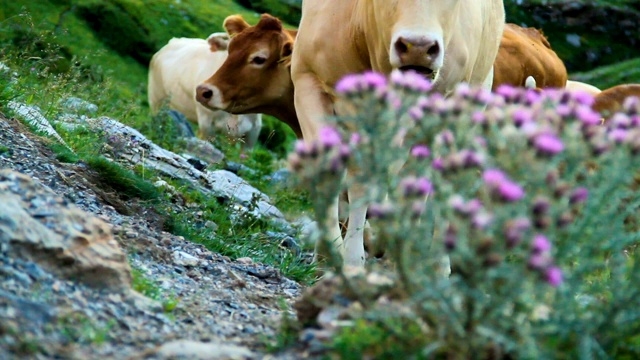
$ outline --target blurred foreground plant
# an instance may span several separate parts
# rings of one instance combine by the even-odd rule
[[[384,248],[394,266],[389,276],[396,282],[395,301],[384,295],[373,296],[367,286],[340,272],[339,291],[359,305],[340,316],[356,322],[340,322],[334,350],[352,358],[356,354],[378,357],[406,355],[422,356],[445,355],[455,358],[601,358],[640,355],[640,262],[635,248],[639,238],[636,220],[640,201],[634,176],[640,162],[640,100],[633,98],[625,103],[624,110],[604,125],[590,106],[594,99],[587,94],[550,90],[540,93],[503,86],[494,93],[462,84],[447,98],[431,91],[431,83],[415,73],[395,71],[388,80],[376,72],[344,77],[337,85],[342,115],[321,130],[318,143],[299,143],[289,159],[291,167],[310,188],[323,243],[328,244],[325,214],[332,199],[353,180],[367,186],[368,216],[377,234],[376,243]],[[399,347],[404,354],[373,351],[361,320],[368,321],[370,330],[381,327],[391,332],[390,319],[414,322],[399,328],[421,333],[419,337],[388,333],[397,341],[412,339]],[[449,255],[452,272],[448,279],[437,273],[443,251]],[[346,167],[357,168],[356,178],[343,178]],[[340,264],[335,253],[329,260],[334,264]],[[344,348],[345,335],[353,343]],[[389,302],[401,302],[401,311]],[[361,337],[352,335],[361,328]],[[379,271],[376,264],[369,271]]]

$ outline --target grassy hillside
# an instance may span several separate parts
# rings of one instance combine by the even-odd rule
[[[116,118],[139,129],[148,136],[165,133],[156,128],[149,115],[146,91],[148,63],[152,54],[174,37],[207,37],[211,32],[221,31],[224,18],[232,14],[242,14],[249,23],[256,23],[260,14],[249,10],[231,0],[185,0],[181,1],[165,0],[152,1],[129,0],[32,0],[22,1],[0,0],[0,59],[5,62],[57,74],[81,73],[88,82],[86,86],[78,86],[76,95],[98,104],[102,114]],[[270,146],[277,148],[278,143],[295,137],[290,130],[272,118],[266,118],[262,139],[271,138]],[[30,101],[41,106],[45,100],[38,93],[39,89],[46,98],[47,91],[37,84]],[[274,129],[278,130],[275,137],[272,133]],[[284,150],[280,145],[279,152]]]
[[[593,85],[603,90],[624,83],[640,83],[640,58],[634,59],[598,68],[588,72],[570,74],[571,79],[588,83]]]

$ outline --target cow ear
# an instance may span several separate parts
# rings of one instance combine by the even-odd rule
[[[250,26],[243,18],[241,15],[231,15],[226,18],[223,23],[223,27],[230,36],[236,35],[236,34],[241,32]]]
[[[268,14],[262,14],[259,22],[256,26],[256,28],[258,28],[262,30],[268,30],[281,31],[283,30],[281,21],[279,19]]]
[[[229,34],[222,32],[212,33],[207,39],[208,44],[209,42],[211,52],[222,51],[227,50],[229,39]]]
[[[293,49],[293,42],[289,41],[284,44],[281,50],[281,58],[286,58],[291,56]]]

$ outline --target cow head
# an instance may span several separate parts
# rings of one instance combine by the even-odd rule
[[[213,52],[219,51],[223,51],[227,50],[229,41],[229,35],[224,32],[217,32],[212,34],[206,39],[210,46],[210,50]]]
[[[392,2],[388,0],[376,0],[386,4],[375,4],[376,7],[387,14],[379,14],[381,19],[390,19],[391,26],[391,42],[389,46],[390,61],[391,67],[403,70],[414,70],[433,80],[437,79],[439,72],[443,65],[445,56],[445,46],[452,35],[450,30],[455,23],[459,5],[459,0],[397,0]],[[388,7],[390,3],[394,3],[392,7]]]
[[[224,27],[231,38],[228,47],[228,57],[216,73],[197,87],[196,97],[199,102],[210,109],[222,110],[235,114],[255,113],[259,112],[266,113],[265,107],[271,106],[279,100],[293,93],[293,88],[290,75],[290,59],[293,47],[295,32],[284,30],[280,21],[276,18],[267,14],[263,14],[258,24],[252,27],[239,15],[228,16],[224,22]]]

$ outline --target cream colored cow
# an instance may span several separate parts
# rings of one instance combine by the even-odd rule
[[[292,56],[291,74],[295,89],[294,101],[304,140],[311,141],[316,139],[326,116],[335,112],[332,90],[338,80],[348,74],[372,70],[388,74],[394,69],[417,71],[433,79],[435,89],[446,95],[451,94],[457,84],[465,82],[491,90],[493,78],[493,64],[497,54],[505,23],[503,0],[304,0],[302,8],[302,16]],[[363,228],[367,206],[362,200],[366,190],[362,185],[352,184],[347,192],[350,202],[348,229],[343,243],[339,227],[337,198],[330,212],[331,237],[342,252],[344,265],[358,267],[364,266]]]
[[[224,33],[213,33],[208,39],[182,38],[173,38],[151,58],[148,81],[148,100],[153,113],[157,112],[164,101],[169,100],[168,106],[184,114],[187,119],[198,124],[198,137],[203,139],[214,135],[215,132],[228,132],[231,136],[244,139],[245,148],[252,148],[256,142],[262,126],[261,114],[231,115],[222,111],[210,110],[196,101],[196,87],[203,81],[211,76],[224,62],[228,55],[227,51],[228,35]]]

